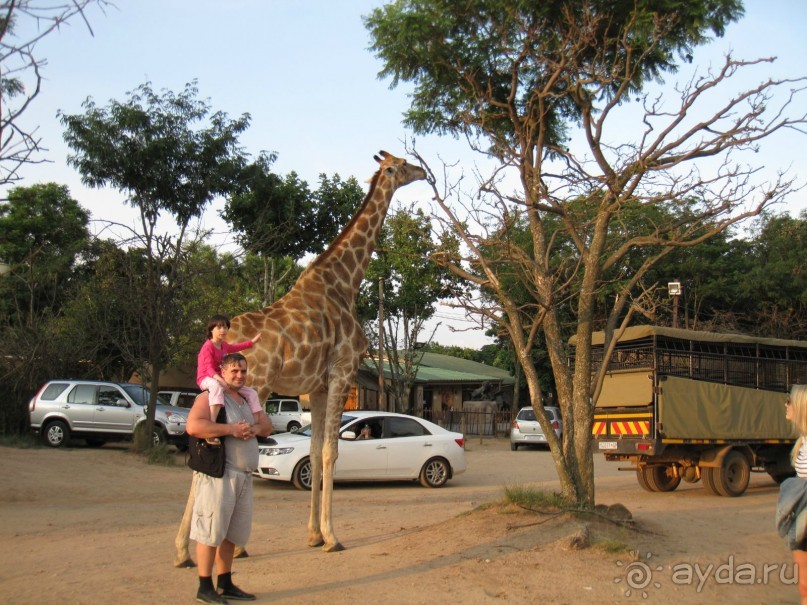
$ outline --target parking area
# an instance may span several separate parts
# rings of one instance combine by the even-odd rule
[[[614,579],[624,572],[616,563],[627,554],[609,554],[597,549],[575,552],[557,546],[556,533],[570,530],[552,523],[537,524],[533,515],[512,510],[506,514],[484,507],[501,499],[504,484],[530,483],[554,490],[558,485],[549,451],[528,447],[512,453],[507,439],[467,439],[468,471],[440,489],[426,489],[415,483],[338,484],[334,492],[335,531],[347,550],[330,554],[306,546],[309,494],[288,485],[255,480],[255,517],[248,558],[235,563],[240,585],[258,594],[261,602],[314,604],[353,602],[363,593],[405,604],[430,603],[447,598],[473,604],[497,602],[624,603]],[[0,589],[5,603],[72,603],[123,602],[129,604],[193,602],[197,580],[193,570],[173,568],[174,538],[190,484],[190,472],[180,464],[175,467],[148,466],[121,445],[109,444],[99,449],[80,447],[61,450],[2,448],[0,511],[5,522],[0,526]],[[784,564],[790,557],[772,527],[777,488],[767,476],[754,475],[749,491],[739,499],[706,496],[699,485],[684,484],[673,494],[650,494],[640,489],[633,474],[623,472],[595,457],[598,502],[625,504],[651,533],[624,537],[652,553],[665,569],[676,562],[697,560],[715,565],[731,554],[737,562]],[[794,602],[795,588],[776,582],[752,587],[709,584],[698,593],[693,586],[672,586],[667,572],[666,582],[660,582],[670,600],[688,604],[722,601],[780,603]]]

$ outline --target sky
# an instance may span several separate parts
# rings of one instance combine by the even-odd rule
[[[392,89],[377,77],[382,65],[369,50],[370,38],[361,18],[383,2],[374,0],[117,0],[104,13],[94,6],[86,13],[93,32],[76,19],[38,44],[36,54],[47,59],[42,92],[25,114],[22,126],[38,128],[48,162],[25,168],[23,186],[49,181],[67,185],[71,193],[98,221],[111,220],[133,225],[135,216],[118,191],[86,189],[66,160],[70,151],[63,141],[57,112],[80,113],[87,97],[103,108],[112,99],[123,101],[139,84],[150,82],[154,90],[180,91],[192,80],[198,81],[199,97],[233,117],[249,112],[252,122],[240,141],[252,155],[265,150],[279,154],[273,169],[280,175],[295,171],[314,188],[321,173],[366,181],[376,170],[372,155],[381,149],[404,156],[404,141],[412,137],[402,124],[402,114],[408,108],[407,85]],[[726,36],[695,52],[696,66],[719,62],[727,50],[739,58],[780,57],[776,64],[750,72],[750,85],[768,76],[796,77],[807,74],[803,61],[807,53],[807,0],[747,0],[745,19],[729,27]],[[756,154],[763,170],[788,169],[807,180],[803,135],[785,132]],[[449,326],[462,330],[473,326],[458,311],[441,305],[436,321],[442,322],[434,339],[442,344],[474,347],[490,342],[480,330],[451,332]],[[439,159],[470,165],[475,161],[462,141],[435,137],[417,137],[417,150],[436,165]],[[220,245],[232,245],[233,238],[218,215],[224,201],[215,201],[203,218],[203,227],[215,230]],[[415,183],[395,194],[401,202],[419,201],[428,205],[432,192],[425,183]],[[792,197],[788,210],[795,212],[807,207],[805,191]],[[101,221],[93,226],[100,233]]]

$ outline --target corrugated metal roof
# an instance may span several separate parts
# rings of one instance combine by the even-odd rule
[[[507,371],[484,364],[440,354],[430,353],[424,353],[416,378],[416,383],[479,383],[487,381],[509,385],[513,384],[514,379]],[[362,368],[375,374],[375,365],[370,359],[365,359]],[[384,374],[386,378],[390,377],[388,365],[385,361]]]

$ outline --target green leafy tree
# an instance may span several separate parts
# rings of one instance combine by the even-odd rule
[[[131,92],[125,102],[111,101],[106,108],[99,107],[90,99],[85,100],[83,113],[71,115],[60,113],[66,141],[74,152],[67,161],[81,173],[84,184],[93,187],[114,187],[128,196],[128,201],[139,213],[140,226],[124,244],[130,249],[125,266],[130,273],[126,295],[141,316],[137,325],[125,324],[129,332],[120,338],[128,358],[151,385],[152,402],[156,401],[160,373],[173,356],[174,330],[184,324],[176,318],[181,309],[173,300],[188,281],[187,264],[183,259],[188,241],[197,236],[190,231],[190,221],[200,216],[212,199],[235,191],[248,159],[237,139],[250,123],[247,113],[232,121],[224,112],[212,113],[208,101],[198,100],[196,83],[190,83],[178,94],[168,91],[157,95],[147,82]],[[177,224],[176,234],[172,234],[161,228],[158,220],[165,214]],[[155,406],[150,405],[145,435],[151,435]]]
[[[312,192],[306,181],[301,180],[295,172],[283,177],[270,172],[275,156],[263,156],[244,170],[241,180],[242,191],[228,200],[221,214],[238,234],[238,240],[244,249],[258,256],[262,260],[263,308],[272,303],[290,287],[299,274],[294,263],[307,254],[316,254],[324,250],[355,210],[365,195],[354,177],[343,182],[337,174],[330,178],[321,173],[319,188]]]
[[[432,240],[431,220],[420,210],[411,208],[397,210],[386,219],[376,245],[376,252],[368,267],[359,296],[359,314],[367,326],[365,332],[378,350],[378,319],[375,311],[383,304],[385,330],[384,347],[391,377],[392,411],[404,411],[408,409],[410,392],[417,375],[422,345],[421,341],[425,322],[434,315],[436,301],[454,296],[459,281],[450,272],[433,261],[432,257],[438,248],[456,253],[458,242],[455,238],[448,237],[440,244]],[[383,284],[383,303],[380,298],[379,281]],[[378,354],[375,362],[378,370]]]
[[[481,176],[478,193],[464,197],[454,182],[433,190],[446,227],[460,237],[467,254],[442,258],[448,267],[476,286],[480,296],[463,300],[467,310],[489,318],[506,333],[524,373],[533,406],[546,431],[564,496],[584,508],[595,504],[591,434],[594,409],[606,368],[593,369],[590,342],[604,288],[611,287],[616,302],[608,308],[605,322],[606,344],[637,314],[651,314],[655,298],[640,286],[649,269],[674,249],[695,246],[786,196],[794,184],[783,175],[764,185],[754,179],[756,166],[734,161],[779,130],[804,128],[804,115],[792,116],[795,96],[805,80],[768,80],[746,91],[734,91],[734,78],[746,68],[769,60],[739,61],[728,55],[722,66],[695,76],[669,96],[646,92],[654,83],[677,70],[677,60],[692,61],[695,48],[743,14],[740,1],[611,0],[474,0],[458,3],[441,0],[401,0],[373,10],[366,20],[375,53],[383,61],[382,76],[413,84],[412,101],[404,121],[417,132],[460,136],[485,157],[492,173]],[[542,408],[543,394],[533,354],[539,336],[545,340],[565,429],[562,441],[554,437]],[[619,226],[636,223],[625,214],[655,207],[665,208],[659,215],[676,220],[647,220],[632,231]],[[528,246],[509,227],[522,223],[528,227]],[[567,342],[572,334],[576,339],[575,357],[569,358]],[[516,277],[522,283],[516,298],[509,291]]]
[[[0,276],[0,388],[5,395],[0,401],[0,434],[27,430],[27,401],[46,379],[75,370],[79,359],[72,348],[62,350],[54,337],[54,324],[81,279],[83,265],[91,254],[91,246],[87,226],[90,215],[70,195],[66,187],[51,183],[11,189],[7,203],[0,203],[0,258],[5,259],[8,271]]]

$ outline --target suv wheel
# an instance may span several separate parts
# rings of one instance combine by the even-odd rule
[[[167,436],[165,430],[161,427],[155,426],[153,431],[152,436],[153,447],[157,447],[161,445],[165,445],[167,442]]]
[[[56,420],[49,423],[46,427],[43,433],[44,442],[48,445],[55,448],[64,446],[70,437],[70,431],[67,424],[60,420]]]

